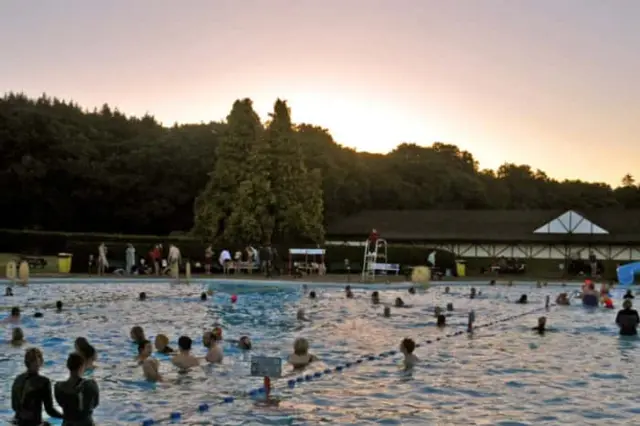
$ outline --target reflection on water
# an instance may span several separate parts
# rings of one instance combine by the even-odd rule
[[[474,309],[478,324],[542,306],[546,295],[561,289],[509,288],[484,288],[482,297],[470,301],[461,288],[446,296],[439,287],[413,296],[404,291],[382,291],[382,303],[391,303],[399,295],[412,307],[392,310],[390,319],[382,316],[383,306],[371,306],[368,292],[355,290],[355,299],[347,300],[341,291],[316,289],[320,297],[312,302],[293,290],[259,289],[239,286],[216,294],[206,302],[200,302],[201,285],[132,284],[90,284],[33,285],[27,289],[17,289],[11,303],[37,305],[63,300],[68,309],[58,315],[48,308],[43,319],[28,318],[23,325],[29,342],[44,348],[46,361],[43,373],[58,381],[67,375],[63,364],[76,336],[86,336],[99,351],[98,367],[91,374],[100,384],[102,396],[96,418],[99,425],[136,424],[146,418],[165,418],[173,411],[189,411],[180,424],[288,425],[335,424],[371,425],[568,424],[632,424],[632,418],[640,412],[640,378],[635,367],[640,344],[636,339],[620,338],[613,323],[615,311],[586,311],[578,306],[554,308],[548,313],[551,332],[541,337],[531,331],[537,316],[531,315],[480,330],[473,336],[452,337],[417,349],[421,364],[411,373],[401,371],[398,358],[364,362],[340,374],[333,374],[289,390],[284,382],[275,382],[274,394],[281,400],[278,405],[262,405],[245,396],[248,390],[261,386],[261,380],[248,377],[250,355],[227,342],[224,365],[210,366],[179,376],[166,357],[159,356],[166,383],[147,384],[133,360],[136,348],[127,341],[130,326],[142,325],[150,338],[161,332],[171,337],[173,347],[182,333],[194,338],[194,353],[203,357],[202,332],[217,323],[223,327],[225,340],[247,335],[253,339],[254,354],[287,357],[295,338],[303,336],[310,340],[310,350],[322,360],[308,371],[324,370],[361,356],[396,349],[402,337],[411,337],[420,342],[447,334],[448,330],[465,327],[467,311]],[[6,345],[0,356],[0,418],[11,416],[9,396],[12,376],[23,369],[23,350]],[[455,304],[445,330],[436,329],[433,314],[434,306],[445,307],[448,302]],[[236,397],[234,404],[214,405],[207,413],[192,413],[202,402],[213,403],[228,395]],[[294,318],[299,307],[304,308],[311,322],[299,322]],[[529,306],[516,305],[512,302],[525,292],[529,295]],[[1,338],[7,340],[12,326],[2,325]],[[148,301],[136,301],[139,291],[147,292]],[[238,304],[230,305],[229,294],[239,294]],[[27,309],[24,314],[32,315],[35,309]]]

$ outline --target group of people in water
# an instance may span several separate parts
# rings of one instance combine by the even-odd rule
[[[66,366],[69,373],[68,379],[52,386],[51,381],[39,373],[44,361],[43,352],[37,348],[28,348],[24,355],[25,372],[16,377],[12,389],[12,407],[15,413],[15,424],[21,426],[38,426],[48,424],[42,420],[42,408],[51,418],[62,418],[64,426],[94,426],[93,412],[100,403],[99,386],[95,380],[85,377],[85,372],[94,369],[98,354],[94,346],[85,337],[78,337],[74,343],[74,352],[67,357]],[[244,335],[236,339],[224,340],[222,327],[215,323],[212,328],[203,333],[202,342],[206,349],[206,354],[202,359],[192,354],[193,340],[187,335],[178,337],[176,350],[169,345],[170,339],[164,334],[157,334],[152,342],[146,336],[144,329],[139,326],[131,327],[129,338],[137,348],[134,363],[140,368],[145,379],[152,382],[164,381],[160,360],[154,353],[170,357],[170,362],[181,374],[205,364],[218,364],[223,362],[224,356],[222,344],[229,343],[246,352],[252,349],[250,336]],[[623,336],[636,335],[640,319],[636,310],[632,309],[633,294],[630,290],[625,296],[623,307],[615,319]],[[292,351],[287,360],[295,371],[305,368],[320,359],[309,351],[309,341],[304,338],[297,338],[294,342]],[[409,370],[418,364],[419,360],[415,354],[416,344],[411,338],[403,338],[398,348],[403,355],[402,367]],[[410,308],[401,297],[396,297],[393,303],[382,303],[379,291],[370,292],[371,305],[384,305],[382,316],[391,317],[391,308]],[[448,314],[454,311],[454,303],[447,303],[445,307],[435,306],[433,310],[436,326],[442,328],[446,326]],[[25,344],[24,333],[20,327],[14,327],[10,344],[17,346]],[[21,322],[22,314],[19,307],[12,307],[10,316],[3,321],[17,325]],[[533,330],[541,334],[547,331],[547,317],[539,317]],[[567,293],[562,293],[555,299],[558,306],[568,306],[571,299]],[[591,283],[586,283],[580,295],[583,300],[594,292],[595,286]],[[318,299],[317,293],[303,285],[303,292],[310,299]],[[346,286],[344,293],[347,299],[356,298],[351,286]],[[297,313],[297,320],[308,321],[304,309],[300,308]],[[474,299],[483,294],[472,287],[467,297]],[[206,301],[213,292],[209,290],[200,294],[200,301]],[[523,294],[515,303],[528,304],[527,294]],[[56,301],[55,312],[63,312],[63,302]],[[146,293],[142,292],[137,296],[140,301],[148,300]],[[412,287],[407,291],[411,295],[416,294],[416,289]],[[53,404],[54,398],[62,410],[58,411]],[[43,317],[42,313],[37,311],[33,317]],[[235,294],[231,299],[232,304],[238,300]],[[449,293],[451,288],[445,287],[444,292]],[[11,296],[9,287],[5,295]]]

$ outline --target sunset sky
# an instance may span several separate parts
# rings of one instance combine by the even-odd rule
[[[289,101],[294,121],[312,123],[328,128],[339,143],[362,150],[385,153],[404,141],[428,145],[435,141],[453,143],[473,153],[483,167],[495,168],[504,162],[527,163],[557,178],[578,178],[618,184],[623,174],[636,172],[640,180],[640,0],[165,0],[1,0],[0,5],[0,91],[22,91],[34,97],[44,92],[93,108],[106,102],[129,114],[152,114],[165,124],[223,120],[235,99],[249,96],[264,119],[278,96]]]

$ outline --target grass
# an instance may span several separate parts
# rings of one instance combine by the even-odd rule
[[[31,268],[30,275],[47,274],[57,273],[58,269],[56,256],[37,256],[45,259],[47,263],[44,268]],[[11,261],[18,261],[21,255],[9,253],[0,253],[0,267],[1,269],[0,274],[4,277],[6,269],[6,265]]]

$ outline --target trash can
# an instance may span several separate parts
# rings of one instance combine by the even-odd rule
[[[457,261],[456,262],[456,269],[457,277],[465,277],[466,275],[466,265],[464,261],[459,261],[461,260]]]
[[[71,269],[72,261],[72,256],[74,255],[67,253],[59,253],[58,256],[58,272],[66,274],[70,273]]]

